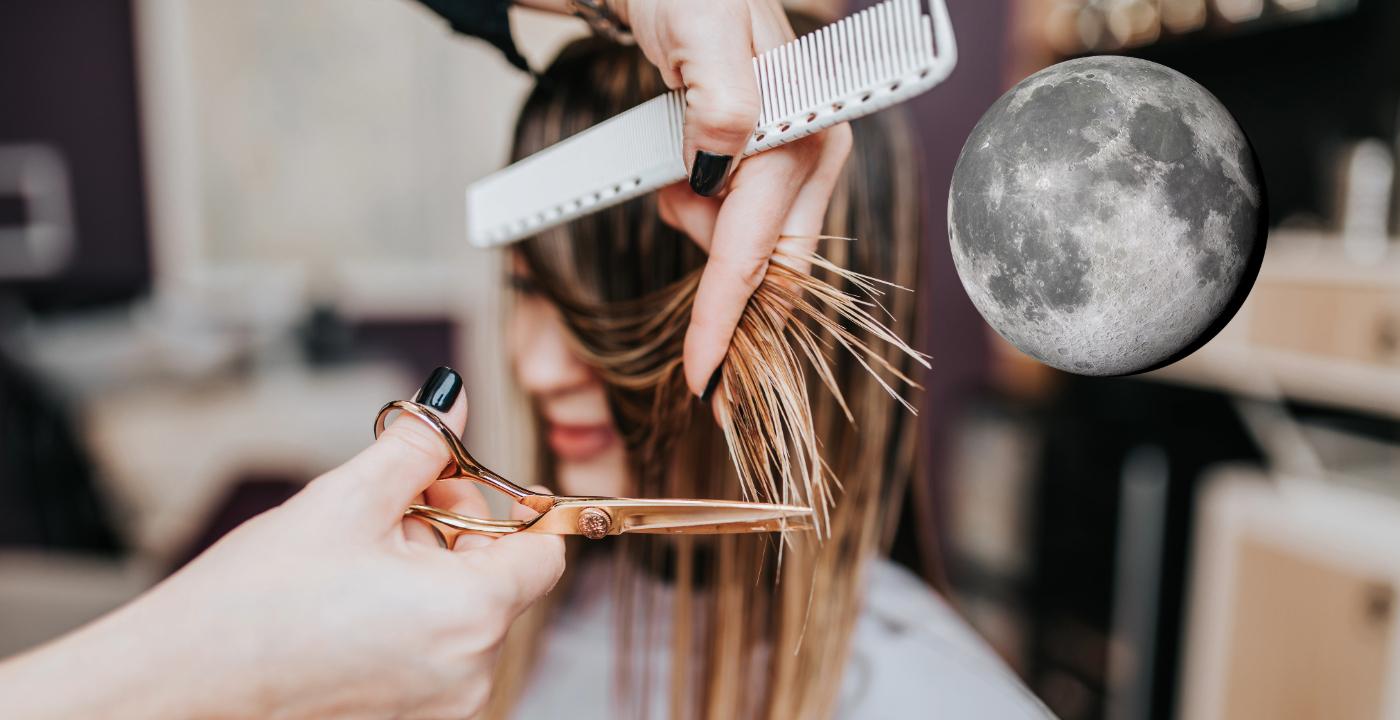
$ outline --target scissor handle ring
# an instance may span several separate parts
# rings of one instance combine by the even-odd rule
[[[479,466],[462,444],[459,436],[435,414],[423,405],[412,401],[398,400],[383,405],[377,414],[374,429],[374,436],[377,440],[387,427],[389,415],[396,410],[413,415],[438,433],[449,451],[450,463],[444,470],[440,478],[445,478],[474,473]]]
[[[413,401],[399,400],[388,403],[380,409],[375,422],[375,438],[379,437],[386,427],[388,414],[396,409],[405,412],[426,423],[437,432],[447,446],[451,457],[451,465],[444,470],[439,479],[463,477],[480,482],[508,495],[515,501],[539,513],[545,513],[554,507],[555,496],[533,492],[513,483],[476,461],[462,444],[457,434],[429,409]]]
[[[431,525],[445,527],[460,533],[471,533],[496,536],[509,534],[523,530],[533,524],[535,520],[502,520],[479,518],[464,515],[432,506],[416,504],[410,506],[403,514],[426,521]]]
[[[417,519],[432,533],[436,541],[441,548],[450,550],[454,548],[455,544],[455,537],[449,539],[439,527],[434,523],[418,516],[412,513],[406,511],[403,517]]]
[[[388,416],[395,410],[407,413],[424,422],[438,433],[449,451],[450,460],[438,479],[463,478],[483,483],[511,496],[513,500],[542,514],[553,507],[555,500],[552,496],[531,492],[505,479],[477,462],[463,446],[458,435],[433,412],[419,403],[399,399],[386,404],[379,411],[373,428],[376,440],[387,427]],[[534,523],[538,517],[528,520],[501,520],[476,518],[431,506],[414,504],[404,514],[425,521],[433,530],[441,544],[450,548],[455,542],[455,536],[449,539],[443,535],[440,528],[448,528],[459,533],[471,533],[498,536],[521,531]]]

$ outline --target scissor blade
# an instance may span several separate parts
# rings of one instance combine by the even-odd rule
[[[555,506],[530,527],[531,531],[561,534],[583,534],[578,519],[589,507],[601,510],[611,516],[607,534],[635,533],[720,534],[766,532],[812,529],[812,509],[798,506],[732,501],[677,499],[561,498]]]

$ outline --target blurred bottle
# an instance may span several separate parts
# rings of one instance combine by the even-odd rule
[[[1208,16],[1206,0],[1162,0],[1160,11],[1162,24],[1173,33],[1185,33],[1200,29],[1205,26]]]
[[[1384,258],[1388,248],[1391,208],[1395,185],[1395,159],[1393,149],[1383,141],[1372,138],[1350,143],[1340,154],[1337,171],[1337,212],[1336,223],[1341,233],[1347,257],[1355,262],[1369,264]]]

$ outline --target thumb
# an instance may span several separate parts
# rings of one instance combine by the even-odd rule
[[[448,446],[438,429],[416,417],[400,413],[372,445],[341,468],[349,474],[349,481],[357,484],[377,512],[397,526],[406,507],[437,479],[450,458]],[[446,427],[459,438],[464,429],[468,412],[461,375],[445,365],[434,370],[414,397],[415,401],[427,407],[442,419]]]

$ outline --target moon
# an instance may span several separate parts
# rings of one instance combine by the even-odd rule
[[[1133,58],[1106,56],[1066,61],[1031,75],[1002,96],[980,120],[965,144],[955,168],[949,198],[949,234],[956,269],[975,307],[1001,336],[1034,359],[1072,373],[1099,376],[1132,374],[1169,364],[1202,346],[1234,315],[1257,275],[1266,239],[1266,197],[1254,151],[1236,121],[1213,95],[1183,74],[1157,64]]]

